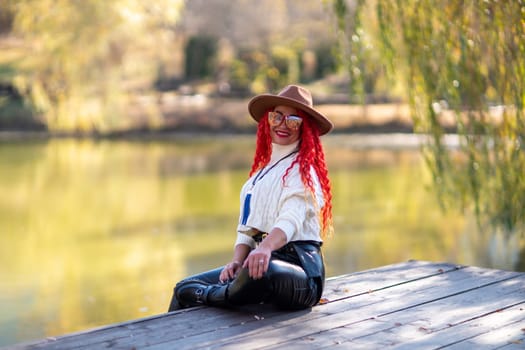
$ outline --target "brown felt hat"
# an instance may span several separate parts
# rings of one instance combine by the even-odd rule
[[[258,122],[267,110],[279,105],[288,106],[302,110],[304,112],[312,118],[317,123],[321,136],[329,132],[333,129],[333,123],[327,118],[313,108],[313,100],[310,91],[302,87],[295,85],[289,85],[276,95],[268,94],[259,95],[252,98],[248,105],[249,114]]]

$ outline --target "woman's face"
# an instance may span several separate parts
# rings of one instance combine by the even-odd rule
[[[283,117],[282,122],[278,125],[273,126],[270,122],[270,132],[271,138],[273,143],[281,145],[287,145],[291,144],[295,142],[300,139],[301,127],[297,128],[297,130],[291,129],[287,126],[285,121]],[[276,106],[273,111],[281,114],[284,118],[290,115],[297,115],[297,109],[287,106]]]

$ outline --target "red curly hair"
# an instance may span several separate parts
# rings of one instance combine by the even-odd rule
[[[304,118],[301,127],[301,138],[299,144],[299,151],[297,157],[287,170],[283,176],[283,183],[291,169],[295,164],[299,164],[299,170],[301,175],[302,181],[307,189],[315,196],[314,186],[310,173],[311,166],[315,169],[317,175],[321,186],[325,204],[321,209],[321,237],[324,238],[331,235],[333,231],[332,218],[332,198],[331,187],[323,149],[320,139],[319,130],[315,123],[310,117],[299,109],[296,114]],[[259,170],[266,166],[270,161],[272,149],[272,143],[268,118],[269,109],[260,120],[258,124],[256,139],[256,147],[254,159],[251,170],[249,175],[251,176]]]

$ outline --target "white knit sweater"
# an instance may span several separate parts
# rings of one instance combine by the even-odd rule
[[[256,172],[244,185],[240,194],[240,211],[239,224],[237,230],[237,239],[235,244],[245,244],[251,247],[255,247],[255,242],[251,236],[253,229],[263,232],[270,232],[274,227],[278,227],[285,232],[287,241],[305,240],[322,241],[320,234],[320,228],[319,213],[324,204],[321,186],[315,170],[311,167],[311,176],[315,191],[315,200],[302,182],[297,164],[290,170],[283,185],[282,177],[296,157],[297,153],[282,160],[282,158],[296,150],[298,142],[284,146],[272,143],[272,154],[270,162],[261,172],[257,180],[253,186],[254,179],[258,176]],[[243,219],[245,198],[251,191],[250,210],[245,224],[242,223]],[[265,172],[274,165],[273,169]]]

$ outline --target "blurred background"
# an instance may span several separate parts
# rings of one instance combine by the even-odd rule
[[[525,132],[525,5],[520,2],[483,1],[381,0],[259,0],[151,0],[4,0],[0,1],[0,277],[0,346],[67,333],[166,312],[174,284],[185,276],[222,265],[231,259],[239,208],[239,192],[251,166],[256,126],[247,111],[247,103],[254,94],[278,91],[287,84],[298,83],[312,90],[316,107],[334,121],[335,130],[322,138],[332,181],[335,235],[323,244],[329,277],[413,259],[439,261],[525,272],[524,216],[525,212],[525,157],[523,152]]]

